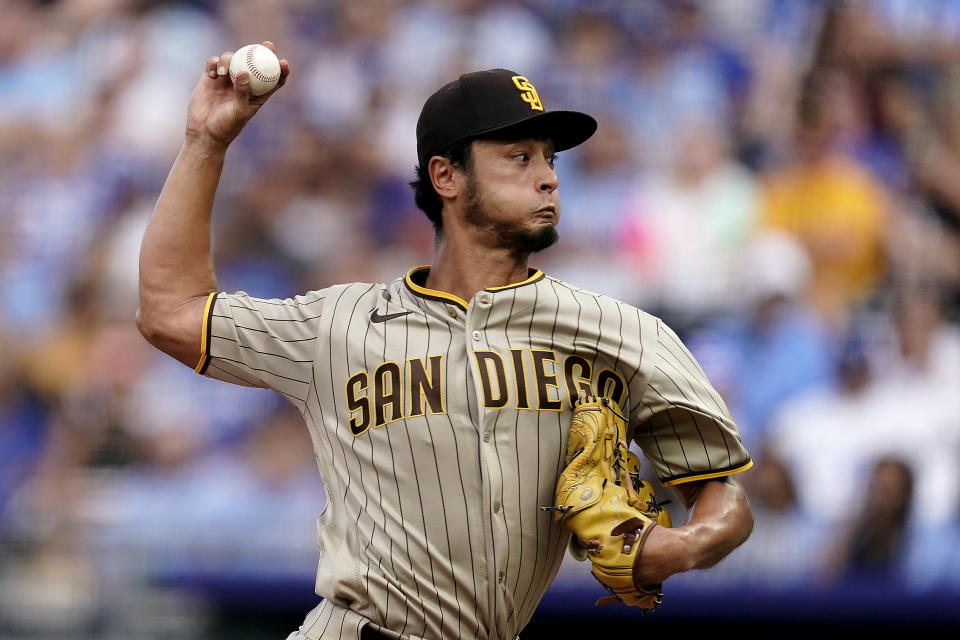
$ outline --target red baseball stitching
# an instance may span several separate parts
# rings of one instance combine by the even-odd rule
[[[267,76],[262,73],[259,68],[255,67],[253,62],[253,58],[255,47],[252,47],[246,51],[246,60],[249,73],[254,77],[264,82],[271,82],[276,81],[279,77],[279,72],[271,76]]]

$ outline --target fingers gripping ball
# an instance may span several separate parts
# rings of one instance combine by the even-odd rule
[[[586,396],[576,402],[570,429],[566,465],[558,480],[553,509],[574,535],[571,550],[578,559],[590,558],[593,574],[605,587],[612,597],[600,600],[597,605],[618,601],[650,611],[659,606],[662,599],[662,585],[644,585],[635,583],[636,567],[641,566],[643,546],[650,531],[656,526],[672,526],[669,514],[655,499],[651,485],[640,479],[640,462],[638,457],[627,449],[625,421],[617,404],[609,398]]]
[[[241,48],[234,53],[231,59],[229,70],[231,81],[236,82],[237,75],[242,71],[249,72],[251,93],[257,96],[267,93],[275,87],[280,79],[281,71],[279,59],[269,48],[260,44],[251,44]]]

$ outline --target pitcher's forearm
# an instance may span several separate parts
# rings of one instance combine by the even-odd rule
[[[747,539],[753,529],[753,516],[743,489],[736,480],[729,478],[723,481],[711,481],[704,484],[698,494],[688,522],[681,528],[686,536],[690,552],[689,558],[692,569],[702,569],[712,566],[721,560]]]
[[[144,236],[140,257],[140,295],[141,313],[151,314],[157,311],[169,312],[192,299],[205,296],[217,288],[211,253],[211,217],[214,199],[224,162],[225,149],[200,141],[188,139],[184,144],[173,166],[158,200]]]
[[[213,204],[225,157],[225,148],[188,138],[177,157],[158,200],[144,235],[140,256],[139,285],[140,300],[136,319],[139,330],[151,344],[190,367],[195,367],[202,357],[202,323],[206,297],[217,288],[211,252],[211,220]]]
[[[752,531],[754,520],[745,492],[737,479],[729,477],[672,486],[686,507],[691,509],[687,523],[675,528],[653,527],[642,550],[642,561],[635,566],[635,579],[640,584],[659,584],[674,574],[713,566],[745,541]]]

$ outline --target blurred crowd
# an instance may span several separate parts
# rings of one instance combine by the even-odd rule
[[[316,566],[314,520],[325,500],[301,417],[273,393],[210,382],[149,347],[135,329],[138,244],[156,198],[182,141],[187,101],[207,57],[269,38],[293,67],[289,80],[231,147],[215,207],[214,244],[220,289],[283,298],[338,282],[390,280],[433,256],[432,228],[413,204],[416,118],[427,94],[464,71],[495,66],[516,70],[533,81],[548,108],[582,109],[598,118],[600,129],[588,145],[560,154],[561,241],[532,261],[551,275],[640,306],[673,325],[725,398],[756,464],[743,476],[757,519],[751,540],[714,569],[672,579],[703,585],[747,582],[781,589],[869,581],[911,590],[960,591],[960,0],[652,0],[629,2],[606,0],[7,0],[0,21],[0,594],[0,631],[97,630],[130,639],[144,622],[132,613],[149,604],[165,611],[163,632],[186,638],[205,616],[194,598],[181,602],[167,585],[190,579],[311,579]]]

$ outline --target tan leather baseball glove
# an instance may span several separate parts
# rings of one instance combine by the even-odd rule
[[[662,603],[662,584],[640,585],[635,581],[636,569],[642,561],[643,545],[654,526],[672,526],[670,515],[655,499],[652,486],[639,478],[640,459],[627,449],[626,422],[617,403],[606,397],[583,396],[576,403],[570,429],[566,465],[558,480],[554,507],[549,507],[574,535],[571,541],[571,553],[580,560],[590,558],[592,565],[592,573],[612,596],[598,601],[597,605],[619,601],[651,612]]]

